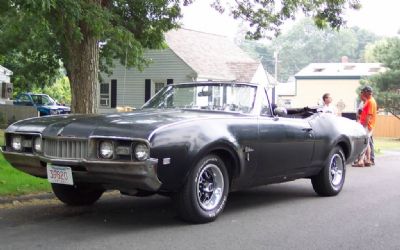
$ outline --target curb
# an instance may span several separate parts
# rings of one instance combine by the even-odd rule
[[[47,192],[48,193],[43,193],[31,194],[16,196],[7,196],[1,197],[0,195],[0,204],[9,204],[17,202],[23,202],[36,199],[43,200],[51,199],[55,198],[55,195],[53,193]]]

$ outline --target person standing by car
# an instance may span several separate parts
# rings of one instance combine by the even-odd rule
[[[332,104],[331,106],[332,100],[332,98],[330,94],[329,93],[325,93],[322,97],[323,102],[323,106],[322,107],[319,111],[325,113],[337,114],[337,112],[334,106]]]
[[[369,142],[364,157],[361,157],[358,163],[354,165],[359,167],[368,166],[372,166],[371,153],[371,149],[373,149],[372,142],[372,138],[373,130],[376,124],[377,106],[376,102],[372,95],[372,89],[369,85],[362,88],[361,93],[362,100],[364,101],[364,105],[362,110],[360,116],[359,122],[363,125],[367,133]]]
[[[372,166],[373,165],[375,165],[375,160],[374,147],[374,143],[373,136],[371,136],[369,142],[369,144],[371,148],[370,158]],[[360,104],[358,105],[357,116],[356,114],[357,120],[357,122],[359,122],[360,116],[362,112],[364,105],[364,101],[362,96],[362,92],[360,92]],[[354,163],[357,164],[358,160],[357,158],[357,161]]]

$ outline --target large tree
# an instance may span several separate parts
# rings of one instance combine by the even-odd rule
[[[18,52],[23,44],[33,44],[27,50],[43,55],[52,55],[53,62],[58,62],[61,58],[71,85],[72,107],[73,112],[80,113],[96,113],[97,87],[100,63],[104,63],[102,68],[106,70],[108,65],[112,65],[113,59],[125,60],[128,66],[141,67],[146,63],[142,56],[144,48],[161,48],[163,44],[163,32],[178,26],[176,20],[180,17],[180,10],[179,1],[172,0],[137,1],[115,0],[10,0],[1,10],[2,19],[7,19],[15,26],[11,29],[1,29],[1,36],[3,41],[10,37],[10,43],[9,48]],[[36,44],[36,39],[47,42],[47,44],[41,45]],[[100,56],[104,59],[100,61]]]
[[[193,0],[66,0],[4,0],[0,7],[0,17],[14,24],[14,28],[0,27],[0,43],[11,38],[7,47],[2,49],[12,50],[19,54],[21,44],[33,44],[27,50],[59,64],[59,58],[63,63],[70,81],[72,94],[72,111],[80,113],[96,113],[97,87],[99,68],[107,72],[107,66],[111,66],[114,59],[119,59],[131,67],[141,67],[146,64],[143,54],[143,48],[161,48],[163,44],[163,33],[178,26],[178,21],[181,15],[181,4],[185,5],[190,4]],[[295,13],[302,11],[308,15],[312,16],[319,27],[323,27],[329,25],[334,28],[339,28],[344,22],[341,14],[344,8],[360,8],[359,0],[325,0],[317,1],[283,0],[276,3],[272,0],[236,0],[229,8],[234,18],[244,19],[252,27],[248,33],[249,37],[258,38],[279,32],[279,28],[286,19],[294,18]],[[213,7],[221,12],[225,9],[219,0],[215,0]],[[38,48],[34,43],[36,39],[42,43]],[[13,39],[17,33],[19,39]]]
[[[387,71],[376,75],[364,81],[364,84],[370,84],[374,86],[374,90],[377,101],[380,106],[395,116],[400,120],[400,38],[391,38],[379,41],[374,44],[375,45],[369,47],[370,51],[366,51],[370,61],[381,62],[387,67]]]

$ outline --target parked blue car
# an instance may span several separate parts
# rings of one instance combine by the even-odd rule
[[[57,102],[48,95],[44,94],[22,93],[17,96],[13,103],[16,105],[32,106],[37,107],[38,112],[40,112],[40,116],[50,115],[65,114],[69,114],[70,112],[70,107],[57,104]]]

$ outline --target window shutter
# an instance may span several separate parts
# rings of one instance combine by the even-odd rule
[[[147,102],[150,99],[151,95],[151,79],[145,79],[145,100],[143,101]]]
[[[117,104],[117,80],[111,80],[111,108],[116,108]]]

